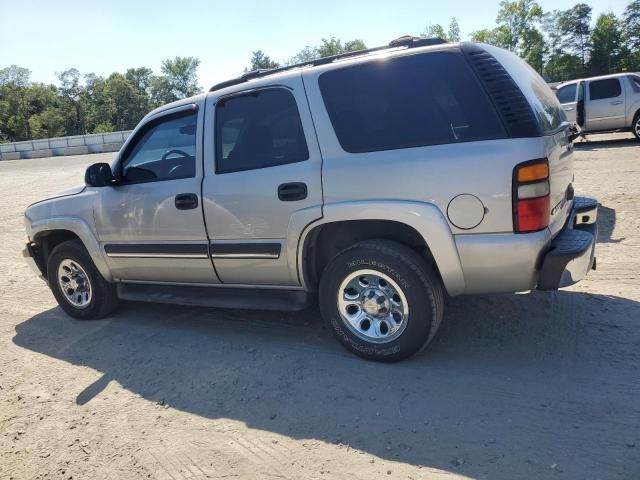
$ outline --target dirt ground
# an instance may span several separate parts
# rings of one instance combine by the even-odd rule
[[[622,136],[600,137],[576,147],[576,191],[600,199],[598,269],[575,287],[553,293],[460,297],[447,300],[445,323],[431,349],[412,359],[392,366],[366,362],[343,351],[322,326],[316,311],[293,314],[216,310],[129,303],[108,320],[75,322],[60,311],[46,286],[29,270],[20,253],[25,241],[22,213],[27,204],[82,181],[87,164],[111,159],[111,154],[0,163],[0,457],[0,479],[193,479],[216,478],[264,479],[554,479],[640,479],[640,145]]]

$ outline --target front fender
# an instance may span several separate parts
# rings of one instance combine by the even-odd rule
[[[633,127],[633,121],[637,112],[640,111],[640,98],[638,98],[627,108],[626,123],[625,127],[626,126]]]
[[[308,224],[302,233],[297,244],[297,262],[298,274],[303,286],[307,287],[304,275],[303,248],[307,236],[312,229],[320,225],[334,222],[360,220],[387,220],[403,223],[413,228],[421,235],[431,251],[442,278],[446,290],[452,296],[461,294],[465,289],[465,282],[460,260],[454,239],[447,221],[438,207],[430,203],[395,200],[365,201],[342,202],[331,204],[325,204],[322,209],[323,217]]]
[[[77,235],[84,245],[98,270],[103,277],[108,281],[114,281],[106,262],[99,244],[90,227],[82,218],[69,216],[59,216],[33,221],[27,227],[27,233],[30,238],[36,240],[39,233],[55,230],[67,230]]]

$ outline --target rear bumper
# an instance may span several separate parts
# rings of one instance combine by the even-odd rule
[[[596,199],[585,197],[576,197],[573,204],[572,211],[565,225],[552,241],[547,252],[542,256],[537,288],[539,290],[556,290],[576,283],[586,276],[589,270],[596,268],[595,249],[597,237],[597,213],[598,205]]]

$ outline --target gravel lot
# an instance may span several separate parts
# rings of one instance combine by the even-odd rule
[[[524,479],[640,479],[640,145],[623,136],[599,137],[576,147],[576,191],[600,199],[598,267],[583,283],[559,292],[453,298],[447,301],[445,323],[432,348],[416,358],[394,365],[372,364],[345,353],[323,328],[316,311],[293,314],[216,310],[128,303],[112,318],[90,322],[73,321],[58,309],[47,287],[29,271],[20,254],[25,240],[22,213],[29,203],[80,182],[87,164],[112,159],[112,154],[0,162],[0,447],[0,479],[193,479],[232,477],[251,479]]]

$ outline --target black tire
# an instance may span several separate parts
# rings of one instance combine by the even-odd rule
[[[419,254],[404,245],[389,240],[368,240],[356,244],[342,251],[331,260],[323,271],[319,288],[319,304],[321,313],[328,327],[343,345],[358,356],[372,360],[388,362],[397,361],[410,357],[425,348],[439,328],[443,315],[444,292],[441,282],[435,272]],[[409,308],[404,328],[397,337],[385,343],[376,343],[362,338],[354,333],[346,320],[342,318],[338,304],[338,293],[341,283],[360,270],[372,270],[383,274],[395,282],[405,296]]]
[[[632,127],[632,132],[638,141],[639,139],[640,141],[640,111],[638,111],[635,116],[633,120]]]
[[[104,317],[116,309],[119,303],[115,285],[106,281],[98,271],[82,243],[78,240],[69,240],[55,247],[48,259],[47,268],[47,274],[49,285],[60,307],[69,315],[77,319],[84,320],[98,319]],[[62,290],[58,278],[58,268],[65,259],[74,262],[86,273],[91,293],[90,299],[84,307],[75,307]]]

